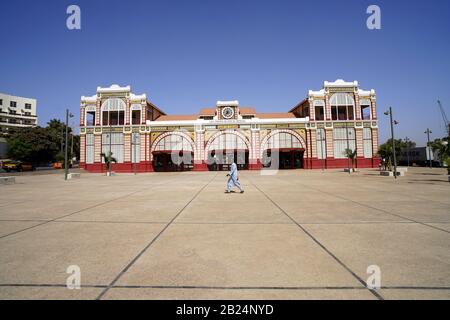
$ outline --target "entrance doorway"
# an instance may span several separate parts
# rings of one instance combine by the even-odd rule
[[[272,161],[276,161],[276,158],[278,158],[278,169],[299,169],[304,167],[303,163],[304,149],[292,149],[288,148],[286,149],[270,149],[265,151],[263,155],[263,167],[269,167],[272,165]],[[273,159],[271,158],[273,154]]]
[[[248,150],[212,150],[208,157],[208,167],[209,171],[229,171],[232,163],[235,161],[237,165],[238,170],[248,170],[249,158],[249,154]]]
[[[172,152],[153,152],[153,167],[156,172],[168,172],[185,171],[189,171],[193,169],[193,162],[192,160],[194,156],[192,152],[186,156],[186,150],[183,155],[183,151],[179,151],[178,156],[172,157]]]

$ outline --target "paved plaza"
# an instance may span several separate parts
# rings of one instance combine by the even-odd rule
[[[98,174],[83,173],[80,179],[64,181],[60,174],[17,176],[15,185],[0,185],[0,299],[310,299],[450,299],[450,184],[443,169],[411,168],[407,174],[396,181],[391,177],[380,177],[376,170],[363,170],[350,176],[340,170],[319,171],[298,170],[280,172],[276,175],[263,175],[259,172],[241,172],[239,177],[246,193],[225,194],[226,172],[203,172],[124,174],[108,177]],[[66,289],[67,267],[78,265],[81,271],[81,289]],[[381,272],[381,290],[369,290],[365,285],[368,278],[367,267],[377,265]]]

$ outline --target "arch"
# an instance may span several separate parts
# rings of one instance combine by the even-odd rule
[[[117,98],[107,98],[102,104],[100,110],[100,123],[103,125],[125,125],[125,112],[126,104],[123,99]],[[112,119],[114,115],[114,121]]]
[[[126,106],[125,102],[122,99],[118,98],[109,98],[103,102],[101,106],[101,111],[124,111]]]
[[[306,144],[303,138],[296,132],[291,130],[285,129],[276,129],[278,130],[274,130],[269,134],[265,137],[263,139],[261,143],[260,153],[260,157],[258,158],[262,159],[263,158],[264,150],[267,150],[266,146],[271,138],[281,133],[286,133],[291,135],[295,137],[299,141],[301,148],[306,150]]]
[[[354,107],[355,103],[354,99],[350,94],[346,93],[339,92],[334,94],[333,94],[330,99],[330,105],[335,106],[348,106],[353,105]]]
[[[153,158],[153,152],[156,151],[156,148],[160,142],[161,142],[168,137],[173,136],[181,136],[183,143],[185,139],[188,143],[191,149],[187,151],[195,152],[193,153],[196,154],[196,150],[194,142],[191,137],[187,134],[183,132],[179,132],[173,131],[175,132],[167,132],[162,134],[157,137],[155,141],[152,145],[150,151],[150,159],[152,162]],[[180,151],[186,149],[179,149]],[[176,150],[178,149],[173,149]]]
[[[208,160],[208,154],[211,146],[214,141],[219,137],[223,135],[227,135],[230,134],[235,135],[241,139],[245,145],[247,150],[249,150],[250,155],[251,153],[251,145],[247,138],[241,133],[237,131],[233,130],[223,130],[225,131],[220,131],[216,133],[211,137],[209,139],[205,147],[205,151],[204,160]]]
[[[330,101],[331,120],[354,120],[355,116],[355,101],[353,97],[348,93],[339,92],[332,95]]]

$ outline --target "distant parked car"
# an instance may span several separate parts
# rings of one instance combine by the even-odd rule
[[[7,162],[3,162],[2,167],[6,172],[16,171],[18,172],[27,171],[31,171],[35,170],[34,166],[30,163],[19,161],[5,161]]]

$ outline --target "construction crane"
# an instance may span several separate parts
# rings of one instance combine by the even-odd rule
[[[445,127],[447,132],[447,136],[450,137],[450,122],[448,120],[445,112],[440,101],[441,100],[437,100],[438,105],[444,121]]]

